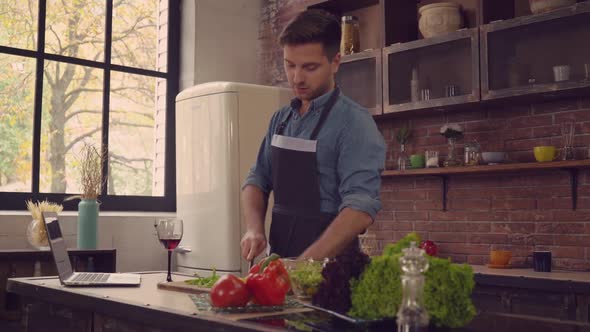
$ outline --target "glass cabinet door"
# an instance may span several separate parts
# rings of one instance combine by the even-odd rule
[[[365,107],[374,115],[378,115],[382,114],[382,105],[381,98],[382,94],[381,85],[381,50],[376,51],[369,51],[344,57],[336,76],[336,81],[344,94],[356,102]]]
[[[420,40],[403,44],[392,45],[384,50],[384,113],[419,109],[436,108],[478,101],[479,97],[478,34],[476,29],[469,29],[452,33],[448,35]]]
[[[543,14],[527,16],[482,26],[482,99],[491,99],[540,93],[549,93],[554,94],[560,91],[573,90],[590,86],[590,3],[586,2],[570,7]]]

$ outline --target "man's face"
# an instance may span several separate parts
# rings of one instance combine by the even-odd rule
[[[337,54],[330,62],[324,51],[321,43],[310,43],[298,45],[286,45],[283,47],[284,55],[284,67],[289,83],[293,90],[295,95],[303,101],[309,101],[329,91],[334,85],[334,75],[338,69],[340,61],[340,54]]]

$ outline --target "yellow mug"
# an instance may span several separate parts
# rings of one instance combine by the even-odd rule
[[[535,159],[539,162],[549,162],[555,160],[556,156],[556,148],[553,146],[536,146],[538,147],[534,147],[534,153]]]

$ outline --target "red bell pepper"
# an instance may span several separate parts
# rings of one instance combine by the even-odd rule
[[[251,292],[254,298],[255,303],[268,306],[277,305],[284,303],[285,298],[290,289],[290,282],[288,274],[282,262],[278,259],[278,255],[274,254],[262,262],[256,265],[251,269],[246,282],[248,288]]]
[[[221,277],[213,286],[210,293],[211,304],[216,307],[238,307],[245,306],[250,300],[250,293],[245,283],[240,279],[232,274],[228,274]]]

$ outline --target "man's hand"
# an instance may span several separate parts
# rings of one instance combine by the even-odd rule
[[[261,254],[267,246],[267,240],[265,235],[263,231],[247,231],[242,238],[241,242],[242,256],[246,260],[250,261]]]
[[[242,191],[241,198],[244,217],[244,222],[247,230],[241,241],[242,257],[249,261],[250,261],[259,255],[266,248],[267,240],[264,231],[264,223],[268,200],[268,195],[255,185],[247,185]]]

